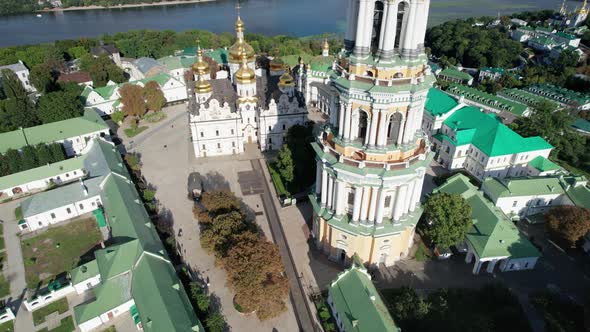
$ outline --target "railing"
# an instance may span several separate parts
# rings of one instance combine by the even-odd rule
[[[421,158],[425,154],[426,150],[425,145],[421,144],[420,148],[415,153],[415,154],[406,160],[401,162],[383,162],[362,160],[346,157],[335,150],[332,143],[321,138],[320,143],[322,144],[324,151],[336,158],[341,163],[351,166],[362,168],[368,168],[379,169],[383,168],[387,170],[397,170],[409,168],[412,164]],[[354,153],[361,152],[364,156],[364,151],[357,151]]]
[[[368,76],[364,75],[360,75],[349,73],[346,69],[336,63],[334,66],[335,71],[343,77],[347,79],[386,87],[391,86],[399,85],[416,84],[423,81],[425,76],[423,71],[419,73],[422,74],[418,76],[397,78],[385,79],[380,79],[376,77]]]

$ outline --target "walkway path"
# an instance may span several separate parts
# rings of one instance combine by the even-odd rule
[[[21,200],[15,200],[0,205],[0,220],[3,224],[6,250],[6,263],[5,276],[10,283],[10,296],[6,301],[10,306],[16,316],[15,327],[15,331],[30,332],[35,331],[32,321],[32,315],[23,307],[22,302],[26,289],[26,284],[24,264],[19,238],[17,234],[19,230],[18,229],[17,221],[14,215],[14,209],[20,204]]]
[[[265,212],[269,221],[271,231],[274,242],[278,245],[285,267],[286,272],[290,285],[290,296],[299,326],[302,331],[316,331],[313,316],[314,316],[306,298],[307,296],[304,290],[287,241],[284,233],[273,197],[271,197],[272,192],[269,186],[269,179],[264,175],[263,166],[260,159],[252,162],[252,169],[265,179],[264,183],[265,187],[264,193],[261,194]]]

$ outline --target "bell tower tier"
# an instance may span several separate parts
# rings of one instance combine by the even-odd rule
[[[422,213],[421,200],[425,173],[433,157],[428,147],[429,143],[421,128],[427,93],[435,80],[428,65],[423,43],[430,0],[408,0],[400,1],[378,0],[349,0],[348,25],[345,38],[346,51],[341,52],[330,70],[326,72],[330,88],[326,90],[326,95],[319,89],[319,98],[330,100],[329,120],[313,145],[316,154],[317,168],[315,191],[309,196],[314,209],[313,235],[318,246],[334,260],[347,263],[356,252],[365,263],[392,265],[396,261],[406,256],[412,244],[416,225]]]

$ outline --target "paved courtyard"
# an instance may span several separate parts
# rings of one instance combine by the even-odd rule
[[[200,247],[198,225],[192,214],[192,202],[187,199],[186,189],[188,174],[194,171],[199,172],[206,177],[205,186],[208,190],[228,187],[239,196],[243,198],[244,203],[250,208],[262,230],[270,239],[270,228],[266,219],[261,198],[254,193],[260,192],[261,184],[252,174],[253,169],[250,159],[258,157],[256,150],[248,149],[246,154],[231,157],[209,158],[197,161],[193,154],[186,114],[181,107],[176,107],[170,111],[167,119],[137,137],[131,146],[129,139],[123,138],[124,144],[134,152],[140,153],[143,165],[143,173],[148,182],[157,188],[157,197],[163,209],[168,212],[174,222],[173,226],[177,234],[182,228],[182,236],[177,239],[186,263],[204,279],[208,278],[210,282],[209,290],[218,299],[228,324],[232,329],[242,331],[298,331],[296,318],[291,303],[287,302],[288,310],[280,316],[270,320],[261,322],[254,316],[241,315],[233,307],[233,293],[226,284],[227,278],[223,269],[215,265],[214,257],[206,252]]]

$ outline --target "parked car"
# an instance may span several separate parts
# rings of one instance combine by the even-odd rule
[[[203,179],[199,172],[194,172],[190,174],[189,174],[187,186],[189,199],[191,199],[195,201],[199,201],[203,192]]]

